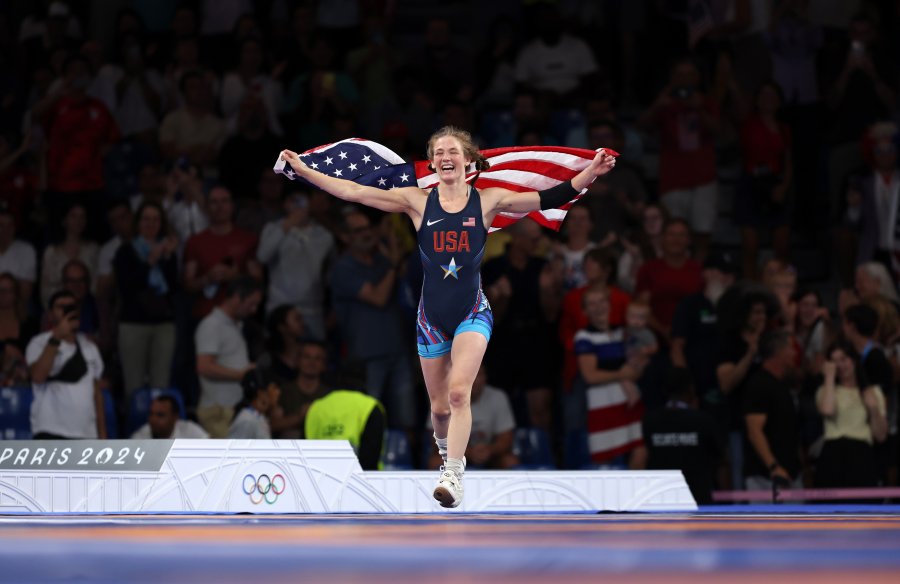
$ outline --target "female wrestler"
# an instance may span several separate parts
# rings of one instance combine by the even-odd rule
[[[424,280],[417,321],[418,350],[431,405],[431,414],[438,448],[445,463],[433,495],[443,507],[458,507],[463,497],[462,477],[465,469],[465,454],[471,428],[470,394],[491,334],[493,320],[489,304],[481,287],[480,267],[489,226],[499,212],[522,213],[557,208],[572,200],[598,176],[610,171],[615,165],[615,158],[601,149],[588,167],[569,181],[543,191],[516,192],[500,188],[487,188],[480,192],[465,182],[467,168],[473,163],[478,171],[486,170],[489,164],[473,143],[469,133],[453,127],[444,127],[430,137],[426,153],[440,183],[428,192],[417,187],[382,190],[320,173],[307,167],[297,153],[285,149],[281,154],[299,176],[321,189],[343,200],[366,205],[388,212],[404,212],[411,218],[416,229],[424,273]]]

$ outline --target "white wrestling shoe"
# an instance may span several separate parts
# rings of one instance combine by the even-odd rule
[[[460,505],[463,497],[464,491],[462,484],[462,476],[464,472],[465,464],[465,458],[464,458],[460,469],[443,467],[439,480],[434,490],[433,495],[442,507],[449,508],[455,508]]]

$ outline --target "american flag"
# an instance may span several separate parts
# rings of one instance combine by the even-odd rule
[[[352,138],[314,148],[301,154],[304,163],[319,172],[377,188],[388,189],[415,185],[427,190],[438,184],[437,174],[428,169],[428,161],[405,162],[401,157],[386,147],[373,141],[357,138]],[[518,192],[546,189],[571,179],[590,164],[597,152],[591,150],[563,147],[528,146],[489,149],[481,152],[491,164],[491,168],[479,174],[475,188],[501,187]],[[560,229],[567,211],[588,189],[584,189],[574,200],[557,209],[531,212],[527,215],[543,226],[556,230]],[[502,213],[497,215],[491,227],[491,231],[503,228],[521,219],[525,213]],[[273,170],[292,180],[298,179],[292,168],[279,158]],[[472,169],[467,174],[467,181],[471,181],[477,173]],[[614,151],[607,149],[607,153],[618,156]]]
[[[588,413],[587,424],[589,447],[592,459],[595,463],[606,463],[621,455],[626,453],[643,444],[641,421],[644,413],[644,405],[640,401],[629,407],[626,394],[621,383],[616,382],[601,384],[589,385],[586,389]],[[617,369],[625,362],[626,353],[623,329],[619,328],[608,331],[600,331],[585,329],[578,331],[574,338],[574,350],[577,355],[593,355],[597,357],[598,366],[604,370]]]

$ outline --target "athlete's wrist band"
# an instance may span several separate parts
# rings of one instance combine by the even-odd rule
[[[540,199],[540,209],[543,210],[558,208],[574,199],[581,192],[575,189],[570,181],[565,181],[553,187],[538,192]]]

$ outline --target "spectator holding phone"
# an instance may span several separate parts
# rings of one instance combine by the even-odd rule
[[[885,397],[878,385],[868,385],[858,352],[849,341],[837,341],[828,352],[828,360],[823,365],[824,382],[816,394],[816,404],[819,412],[824,418],[824,445],[817,465],[815,483],[819,488],[840,487],[873,487],[878,485],[878,471],[873,442],[884,442],[888,434]]]
[[[98,347],[85,336],[77,332],[79,325],[79,314],[77,300],[70,291],[62,290],[52,295],[48,303],[52,329],[33,337],[26,348],[26,361],[30,368],[34,397],[31,412],[32,433],[35,439],[106,439],[103,401],[99,382],[103,369],[103,363]]]

